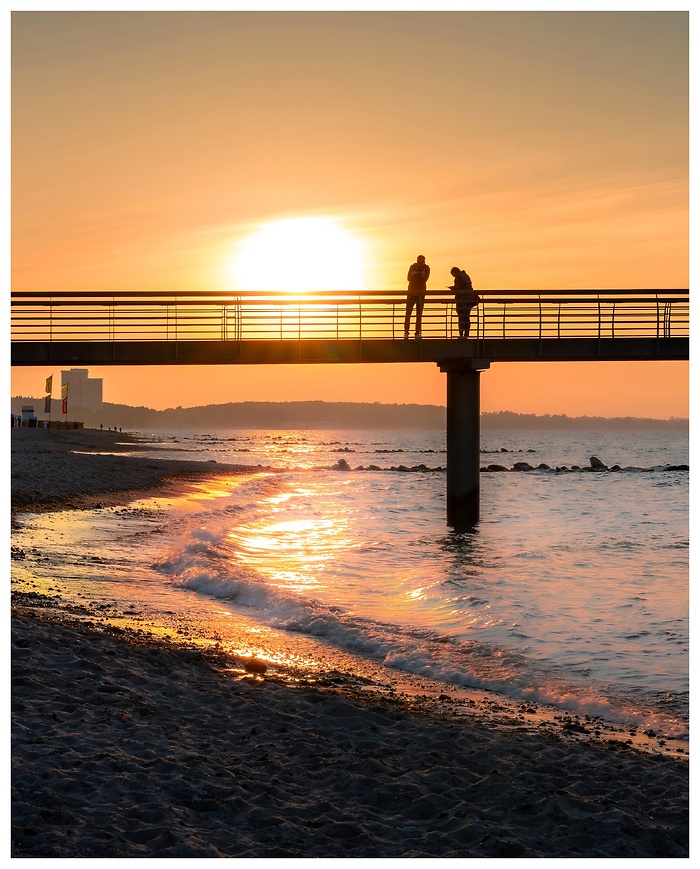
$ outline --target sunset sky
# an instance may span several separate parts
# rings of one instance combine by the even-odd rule
[[[432,268],[431,286],[444,287],[454,264],[466,269],[478,288],[688,288],[688,14],[684,12],[14,12],[12,18],[12,284],[13,290],[227,290],[237,278],[233,263],[264,225],[296,217],[332,219],[354,245],[322,261],[323,238],[299,236],[288,267],[311,276],[317,264],[333,283],[363,281],[367,287],[404,289],[407,267],[422,253]],[[90,368],[91,376],[104,378],[104,400],[158,408],[253,400],[331,400],[445,404],[445,379],[434,364],[414,365],[175,368]],[[579,415],[688,416],[688,365],[671,363],[498,364],[482,376],[482,410]],[[12,395],[42,395],[46,369],[12,371]],[[253,279],[276,283],[262,261]],[[351,252],[363,251],[359,272]]]

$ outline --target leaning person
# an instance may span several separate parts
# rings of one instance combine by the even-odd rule
[[[419,255],[415,263],[410,266],[407,275],[408,287],[404,327],[404,339],[409,339],[411,315],[415,304],[416,311],[415,328],[415,338],[421,338],[422,316],[428,279],[430,274],[430,267],[425,261],[425,256]]]
[[[453,291],[455,295],[456,307],[458,322],[459,337],[468,337],[470,329],[470,315],[471,311],[479,301],[479,296],[475,293],[470,276],[463,270],[457,267],[453,267],[450,272],[454,279],[454,285],[448,288]]]

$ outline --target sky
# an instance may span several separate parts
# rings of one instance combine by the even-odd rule
[[[407,269],[419,253],[426,256],[436,288],[451,282],[449,270],[455,263],[469,272],[476,288],[687,288],[689,284],[689,81],[687,12],[460,11],[440,12],[191,12],[13,12],[11,27],[11,269],[13,290],[229,290],[235,282],[241,256],[263,228],[299,219],[331,220],[362,249],[362,269],[353,271],[351,248],[329,246],[313,235],[296,237],[290,264],[308,279],[319,268],[335,288],[355,279],[369,288],[404,289]],[[434,364],[90,368],[90,376],[104,378],[105,401],[160,408],[255,400],[330,400],[445,404],[445,377]],[[683,362],[607,363],[498,363],[481,376],[481,410],[601,416],[688,417],[688,365]],[[11,394],[41,396],[48,368],[12,368]],[[261,259],[249,267],[248,280],[275,281]]]

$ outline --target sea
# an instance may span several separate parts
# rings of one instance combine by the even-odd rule
[[[673,431],[487,430],[481,432],[481,519],[472,530],[457,532],[446,525],[446,452],[444,431],[330,430],[151,431],[139,433],[149,445],[135,454],[239,465],[241,471],[200,480],[185,491],[138,499],[126,506],[103,505],[92,510],[24,516],[12,542],[25,556],[13,564],[13,587],[40,591],[79,616],[120,629],[142,631],[221,651],[242,663],[240,678],[265,672],[291,685],[353,682],[389,696],[397,691],[456,700],[478,695],[521,711],[547,710],[557,720],[604,723],[623,734],[651,733],[675,745],[689,738],[689,471],[688,433]],[[611,471],[592,471],[590,457],[597,456]],[[524,462],[532,470],[512,470]]]

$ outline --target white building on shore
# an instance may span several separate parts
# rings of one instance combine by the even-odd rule
[[[103,378],[89,378],[87,369],[71,369],[61,371],[61,387],[68,386],[68,401],[69,415],[75,419],[79,419],[82,412],[101,413],[103,404]]]

